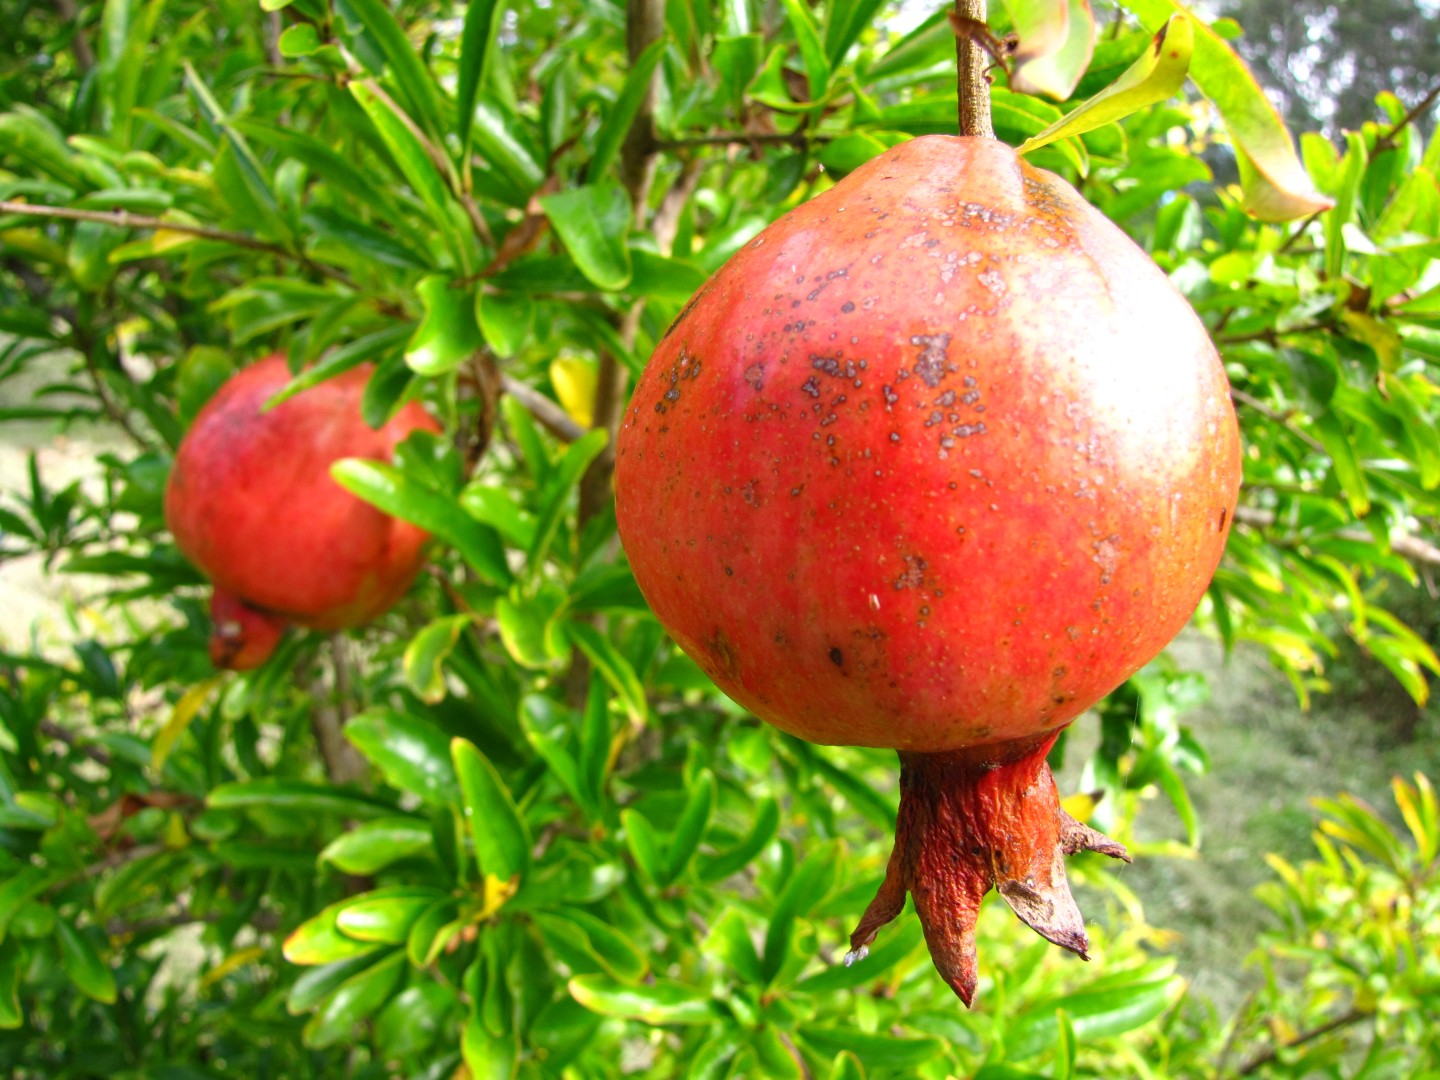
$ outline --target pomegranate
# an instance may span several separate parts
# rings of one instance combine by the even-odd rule
[[[1060,730],[1158,653],[1191,616],[1222,554],[1239,489],[1239,437],[1224,370],[1200,320],[1153,262],[1070,186],[992,139],[929,135],[892,148],[767,228],[707,281],[659,343],[628,407],[617,442],[616,497],[620,533],[642,592],[675,639],[731,697],[776,727],[817,743],[897,748],[901,765],[897,838],[883,885],[854,932],[847,961],[859,958],[911,893],[938,971],[968,1005],[976,989],[975,918],[992,886],[1042,936],[1083,956],[1089,944],[1060,857],[1085,848],[1124,858],[1124,848],[1063,813],[1045,758]]]
[[[180,444],[166,490],[165,515],[179,549],[213,581],[211,655],[215,665],[240,670],[256,667],[273,652],[287,623],[326,631],[363,624],[388,609],[405,593],[423,561],[427,532],[379,511],[341,488],[328,474],[331,463],[346,456],[389,460],[396,444],[414,430],[440,431],[437,423],[417,403],[409,403],[381,429],[371,429],[362,418],[359,404],[372,367],[363,365],[306,390],[266,412],[262,405],[292,379],[284,358],[277,353],[251,365],[229,379],[202,409]]]

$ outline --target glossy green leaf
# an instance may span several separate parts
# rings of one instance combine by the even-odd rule
[[[346,905],[338,912],[336,926],[342,933],[362,941],[386,944],[401,944],[406,941],[411,927],[421,914],[444,896],[439,890],[429,890],[426,895],[370,898],[362,895]]]
[[[662,840],[649,819],[635,809],[628,808],[620,812],[620,821],[627,847],[636,865],[646,880],[655,883],[663,881],[666,870]]]
[[[354,818],[371,818],[394,813],[393,806],[358,792],[352,792],[327,784],[314,784],[277,777],[266,777],[256,780],[225,783],[213,788],[205,801],[208,806],[217,809],[239,809],[260,808],[285,812],[308,813],[332,813]]]
[[[726,966],[746,985],[759,985],[762,980],[759,956],[752,939],[750,923],[737,907],[727,907],[711,925],[709,933],[701,944],[702,951],[718,960]]]
[[[1194,53],[1188,73],[1203,94],[1217,107],[1229,130],[1239,158],[1245,210],[1264,221],[1291,220],[1329,208],[1334,202],[1317,191],[1296,154],[1292,138],[1269,99],[1231,46],[1176,0],[1127,0],[1127,5],[1148,28],[1157,28],[1175,15],[1190,21],[1194,34]]]
[[[945,1044],[941,1039],[906,1037],[889,1034],[868,1034],[846,1027],[833,1027],[816,1024],[808,1024],[799,1028],[797,1033],[802,1042],[827,1059],[848,1050],[862,1063],[865,1069],[915,1069],[939,1057],[945,1050]]]
[[[794,987],[797,992],[828,994],[866,986],[888,975],[897,964],[916,953],[924,943],[922,930],[918,918],[903,917],[884,929],[871,946],[866,956],[849,964],[833,963],[816,973],[800,980]]]
[[[417,135],[391,107],[362,82],[356,81],[349,85],[350,92],[371,120],[404,178],[429,211],[432,219],[445,236],[449,228],[448,199],[444,179],[426,152]]]
[[[826,58],[832,67],[839,64],[864,30],[874,22],[876,15],[884,5],[884,0],[836,0],[825,7],[824,46]]]
[[[608,109],[595,141],[595,147],[586,170],[586,179],[593,184],[600,182],[613,163],[651,85],[651,80],[664,53],[667,42],[662,38],[650,43],[633,62],[614,106]]]
[[[1312,423],[1316,434],[1330,456],[1334,474],[1342,493],[1352,512],[1359,518],[1370,512],[1370,502],[1367,483],[1363,467],[1343,421],[1334,411],[1327,409],[1312,419]]]
[[[810,8],[801,0],[783,0],[787,21],[795,37],[801,56],[807,80],[810,101],[815,102],[821,101],[827,93],[831,72],[831,66],[821,39],[819,29]]]
[[[422,701],[434,704],[444,699],[448,692],[445,682],[445,661],[452,652],[465,628],[474,621],[470,615],[460,614],[434,620],[414,635],[406,647],[403,659],[403,669],[407,683]]]
[[[430,849],[433,839],[430,827],[420,819],[405,817],[389,817],[363,823],[337,837],[320,852],[319,861],[330,863],[347,874],[370,875],[398,860]]]
[[[594,1034],[603,1021],[600,1016],[585,1008],[571,997],[560,997],[548,1003],[535,1018],[527,1034],[528,1043],[543,1054],[547,1066],[560,1071],[591,1044]]]
[[[581,909],[570,907],[547,913],[535,913],[532,917],[542,929],[564,923],[582,935],[587,948],[608,974],[628,983],[639,979],[648,971],[649,963],[645,953],[629,938],[604,921]]]
[[[618,184],[608,183],[600,185],[592,184],[540,197],[540,202],[555,231],[585,277],[601,289],[616,290],[624,288],[631,281],[632,271],[627,242],[631,221],[631,209],[628,195]]]
[[[535,533],[528,555],[528,564],[537,570],[542,567],[549,553],[573,490],[580,481],[586,470],[608,443],[608,432],[602,429],[590,431],[567,447],[551,472],[546,486],[536,524]]]
[[[286,28],[278,40],[277,47],[282,56],[293,58],[309,56],[318,51],[322,44],[317,30],[312,24],[297,24]]]
[[[842,1050],[836,1055],[831,1064],[829,1074],[829,1080],[866,1080],[865,1070],[859,1058],[852,1052],[848,1050]]]
[[[515,1034],[493,1034],[484,1024],[478,1011],[472,1012],[462,1031],[461,1044],[462,1056],[473,1080],[510,1080],[517,1075],[520,1053]]]
[[[534,320],[534,304],[530,297],[520,293],[488,293],[478,289],[475,295],[475,311],[484,340],[498,357],[505,359],[515,356],[525,345],[530,337]]]
[[[1018,1061],[1053,1050],[1061,1040],[1060,1024],[1054,1006],[1064,1007],[1076,1040],[1086,1043],[1132,1031],[1158,1016],[1172,1005],[1183,989],[1183,983],[1177,977],[1164,977],[1091,990],[1072,991],[1048,1009],[1042,1002],[1009,1025],[1006,1044],[1007,1059]]]
[[[713,856],[702,857],[699,868],[699,875],[702,881],[713,883],[738,872],[750,863],[775,837],[779,823],[779,806],[773,798],[766,797],[760,801],[757,807],[754,823],[744,839],[732,849]]]
[[[406,363],[419,374],[430,376],[441,375],[453,370],[471,357],[482,345],[482,337],[475,319],[475,302],[470,288],[457,288],[452,280],[440,275],[430,275],[417,283],[416,290],[424,305],[425,315],[406,348]]]
[[[451,899],[437,901],[419,915],[411,925],[406,945],[406,951],[412,965],[423,969],[433,963],[438,955],[463,928],[465,923],[457,918],[458,910],[458,901]]]
[[[648,704],[643,686],[629,661],[617,650],[612,642],[593,627],[581,622],[566,623],[566,632],[570,639],[586,656],[621,699],[636,724],[644,724],[648,716]]]
[[[417,796],[427,803],[442,806],[459,802],[460,793],[450,755],[447,736],[430,721],[383,706],[374,706],[352,717],[343,728],[344,736],[369,760],[379,768],[388,783],[400,790]]]
[[[651,1025],[674,1024],[709,1024],[725,1016],[721,1006],[702,991],[668,979],[657,979],[645,985],[630,985],[602,975],[585,975],[572,978],[568,984],[571,995],[586,1008],[603,1015],[625,1019],[638,1020]]]
[[[839,876],[842,848],[838,842],[832,841],[816,846],[794,870],[775,902],[764,941],[762,971],[764,981],[767,985],[776,979],[787,959],[796,920],[810,912],[833,888]]]
[[[57,921],[56,932],[62,970],[71,983],[85,995],[103,1004],[114,1004],[117,996],[117,987],[114,974],[99,952],[89,935],[73,926],[68,920],[62,918]]]
[[[348,979],[323,1003],[305,1026],[302,1037],[306,1046],[317,1049],[335,1045],[351,1037],[354,1027],[378,1011],[399,987],[404,977],[405,954],[398,950]]]
[[[25,1019],[19,995],[23,956],[20,950],[12,945],[7,948],[0,948],[0,1030],[15,1030],[21,1027]]]
[[[403,473],[396,466],[363,459],[351,458],[338,461],[331,466],[331,474],[342,487],[386,512],[409,521],[434,534],[456,548],[472,568],[496,584],[509,584],[512,578],[501,543],[495,533],[467,514],[448,497]]]
[[[356,339],[332,351],[321,361],[302,370],[266,401],[265,408],[270,409],[304,391],[363,363],[369,362],[397,347],[411,335],[410,324],[401,323],[387,327]]]
[[[535,539],[535,518],[523,505],[520,493],[482,479],[470,482],[460,494],[460,505],[476,520],[494,529],[507,541],[517,547],[528,549]]]
[[[683,809],[672,833],[666,852],[663,884],[673,883],[686,871],[698,848],[713,810],[715,799],[714,777],[708,769],[701,769],[693,780]]]
[[[456,737],[451,744],[451,751],[463,796],[465,818],[469,826],[481,870],[487,879],[493,877],[503,883],[524,875],[529,867],[531,840],[527,825],[519,813],[509,789],[491,762],[470,742]]]
[[[438,84],[417,54],[405,30],[398,22],[385,0],[344,0],[336,8],[337,12],[357,18],[383,51],[389,72],[400,91],[409,115],[435,140],[450,128],[445,119],[445,107]]]
[[[487,61],[495,33],[496,17],[502,9],[501,0],[473,0],[467,5],[461,37],[460,59],[457,89],[457,133],[461,147],[462,160],[468,157],[471,129],[478,93],[484,82]]]
[[[1188,70],[1194,44],[1194,34],[1190,20],[1177,16],[1168,20],[1155,35],[1150,46],[1116,81],[1036,135],[1026,140],[1017,150],[1023,154],[1060,139],[1092,131],[1170,97],[1179,91]]]
[[[230,194],[244,200],[243,208],[237,205],[234,209],[252,211],[263,225],[263,233],[289,240],[291,232],[281,213],[271,182],[260,160],[237,127],[231,123],[228,115],[190,62],[184,63],[185,83],[207,123],[223,137],[224,145],[216,166],[216,181],[223,187],[225,183],[224,169],[231,168],[237,185]]]

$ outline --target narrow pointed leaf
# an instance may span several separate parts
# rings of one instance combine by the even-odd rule
[[[505,783],[489,760],[470,742],[457,738],[451,742],[451,752],[462,793],[465,817],[469,826],[482,872],[503,882],[523,876],[529,867],[531,841],[528,829]]]
[[[592,182],[598,182],[612,165],[650,87],[652,77],[663,55],[667,43],[662,37],[648,45],[634,62],[614,106],[608,111],[596,138],[595,150],[587,167],[586,176]]]

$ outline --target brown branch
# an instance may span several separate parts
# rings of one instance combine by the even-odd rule
[[[1328,453],[1323,444],[1313,437],[1299,430],[1292,425],[1291,421],[1295,413],[1280,413],[1246,392],[1231,387],[1231,397],[1236,402],[1242,404],[1275,423],[1284,427],[1313,450],[1323,455]]]
[[[1241,1076],[1252,1075],[1276,1060],[1282,1051],[1297,1047],[1364,1019],[1373,1014],[1353,1006],[1350,1010],[1281,1044],[1273,1046],[1253,1057],[1242,1065],[1236,1075]]]
[[[995,138],[992,122],[989,67],[991,55],[981,43],[988,34],[986,0],[956,0],[950,20],[956,34],[958,107],[959,133],[963,136]]]
[[[165,853],[169,849],[160,843],[138,845],[118,850],[99,860],[86,866],[79,876],[85,878],[93,878],[106,871],[134,861]],[[64,884],[73,879],[68,880],[57,884]]]
[[[1440,547],[1421,537],[1396,529],[1389,536],[1390,550],[1411,562],[1431,566],[1440,566]],[[1276,513],[1262,508],[1238,506],[1234,516],[1236,522],[1262,529],[1273,527],[1277,521]],[[1362,528],[1348,528],[1337,531],[1334,536],[1347,541],[1366,543],[1373,542],[1375,538],[1372,533]]]
[[[1377,139],[1374,150],[1377,155],[1383,151],[1396,148],[1395,139],[1406,127],[1410,125],[1432,106],[1440,96],[1440,84],[1437,84],[1411,109],[1392,128]]]
[[[579,424],[559,405],[527,384],[507,374],[501,374],[501,386],[503,391],[524,406],[547,431],[566,442],[573,442],[585,434],[585,429]]]
[[[134,214],[124,211],[109,212],[0,200],[0,213],[41,218],[99,223],[119,228],[133,228],[147,230],[164,230],[216,241],[247,249],[271,254],[298,262],[313,272],[353,288],[355,283],[342,271],[313,261],[301,254],[251,235],[210,227]]]
[[[736,145],[740,146],[759,145],[789,145],[802,150],[810,146],[830,142],[835,136],[800,130],[790,134],[774,133],[738,133],[695,136],[671,139],[656,139],[654,145],[657,150],[668,152],[699,148]]]
[[[98,763],[107,766],[111,764],[111,755],[103,749],[83,743],[75,733],[51,720],[46,719],[39,722],[38,730],[44,735],[64,743],[72,749]]]
[[[326,693],[321,680],[317,678],[311,688],[316,700],[310,721],[329,780],[336,785],[360,785],[368,776],[368,766],[364,757],[343,735],[343,727],[347,721],[351,684],[348,662],[344,654],[344,638],[333,634],[329,641],[334,679],[333,693]]]
[[[84,27],[79,24],[79,12],[73,0],[56,0],[55,5],[56,10],[67,23],[74,27],[71,43],[71,48],[81,75],[89,72],[96,62],[96,58],[85,35]]]

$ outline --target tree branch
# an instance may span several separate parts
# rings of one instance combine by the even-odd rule
[[[1432,106],[1440,96],[1440,85],[1439,83],[1399,121],[1389,130],[1377,139],[1374,151],[1377,155],[1385,150],[1394,149],[1396,145],[1395,140],[1398,135]]]
[[[1389,535],[1389,543],[1392,551],[1411,562],[1432,566],[1440,566],[1440,547],[1423,538],[1397,529]],[[1241,506],[1235,510],[1235,521],[1261,529],[1273,527],[1277,520],[1274,512],[1260,508]],[[1347,541],[1367,543],[1374,540],[1373,534],[1362,528],[1349,528],[1338,531],[1334,535]]]
[[[1297,1047],[1366,1018],[1373,1014],[1352,1006],[1351,1009],[1327,1022],[1300,1034],[1287,1042],[1273,1046],[1244,1063],[1235,1075],[1242,1076],[1252,1075],[1276,1060],[1282,1051]]]
[[[284,247],[247,234],[210,227],[134,214],[124,211],[109,212],[0,200],[0,213],[41,218],[99,223],[119,228],[133,228],[147,230],[165,230],[212,240],[251,250],[268,253],[298,262],[313,272],[351,287],[355,285],[343,271],[313,261]]]
[[[503,391],[524,406],[540,424],[558,438],[566,442],[573,442],[585,433],[585,429],[579,424],[559,405],[527,384],[508,374],[501,374],[501,386]]]
[[[1290,422],[1294,413],[1280,413],[1246,392],[1232,387],[1231,396],[1235,402],[1242,404],[1283,427],[1313,450],[1323,455],[1328,455],[1328,451],[1318,440],[1308,434],[1297,429]]]
[[[111,755],[103,749],[85,744],[75,733],[51,720],[46,719],[39,722],[38,729],[41,734],[59,741],[86,757],[102,765],[108,766],[111,762]]]
[[[989,70],[991,54],[982,46],[983,35],[988,34],[986,0],[956,0],[950,20],[956,33],[957,65],[957,82],[959,109],[959,133],[963,136],[995,138],[992,120]]]

